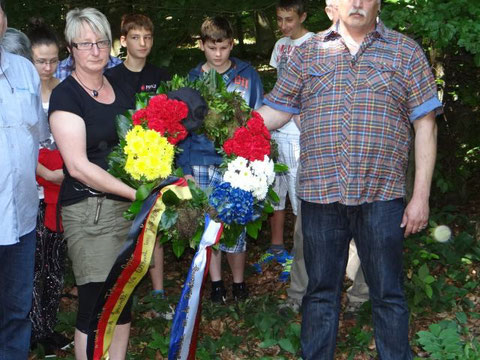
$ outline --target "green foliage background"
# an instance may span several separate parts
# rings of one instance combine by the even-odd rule
[[[469,327],[467,321],[480,318],[478,305],[469,300],[479,294],[480,255],[478,206],[480,187],[480,62],[480,0],[384,0],[380,17],[387,25],[412,37],[423,47],[432,65],[444,107],[444,115],[438,118],[438,157],[432,191],[432,228],[439,224],[448,224],[454,229],[455,238],[447,244],[440,244],[434,241],[428,232],[406,239],[405,267],[407,271],[406,287],[413,323],[433,314],[455,314],[447,321],[425,326],[417,335],[415,344],[428,352],[432,358],[480,359],[479,329]],[[267,90],[274,86],[275,72],[268,68],[269,57],[264,48],[273,47],[273,34],[275,30],[275,0],[161,0],[90,0],[31,0],[17,1],[7,0],[8,25],[24,30],[28,29],[28,18],[40,15],[62,35],[66,12],[73,7],[93,6],[105,13],[111,22],[114,36],[118,38],[120,18],[123,13],[138,12],[149,14],[155,25],[155,46],[150,59],[153,64],[168,66],[171,72],[183,75],[204,58],[202,52],[194,47],[200,25],[205,16],[220,14],[227,16],[234,26],[239,43],[233,54],[251,61],[259,70]],[[272,303],[258,297],[244,306],[255,305],[255,312],[228,308],[228,314],[215,314],[220,318],[231,317],[240,322],[240,328],[256,330],[251,334],[261,340],[260,347],[280,346],[282,357],[294,353],[298,346],[298,327],[290,317],[274,317],[276,306],[266,310]],[[363,316],[339,344],[339,349],[351,355],[358,351],[369,353],[368,346],[372,335],[371,328],[364,328],[369,322],[368,316]],[[162,325],[162,329],[155,328],[157,324],[145,326],[138,340],[145,348],[138,358],[144,358],[146,352],[165,354],[168,341],[168,329]],[[220,346],[235,346],[241,340],[231,332],[225,332],[220,340],[202,337],[198,358],[214,358],[212,354],[218,353]],[[323,11],[324,1],[311,1],[308,8],[309,16],[305,25],[312,31],[319,31],[328,27],[328,20]],[[207,308],[207,319],[216,310]]]

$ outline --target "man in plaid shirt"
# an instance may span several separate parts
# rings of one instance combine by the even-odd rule
[[[370,288],[376,347],[381,359],[412,359],[408,338],[408,310],[403,290],[402,247],[404,237],[422,230],[427,226],[429,211],[429,196],[436,151],[436,128],[435,117],[441,110],[434,79],[422,49],[412,40],[385,27],[377,18],[381,0],[338,0],[339,21],[329,29],[314,36],[297,49],[284,76],[279,78],[272,92],[265,98],[263,107],[259,109],[269,129],[279,128],[294,114],[300,114],[301,133],[300,144],[301,151],[298,195],[301,199],[305,262],[309,279],[307,292],[303,300],[303,313],[301,341],[303,358],[317,360],[334,358],[342,286],[350,239],[355,238],[366,280]],[[416,172],[412,200],[404,207],[405,175],[414,127]]]

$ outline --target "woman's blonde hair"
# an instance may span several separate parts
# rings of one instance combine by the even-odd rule
[[[84,23],[88,24],[95,33],[103,36],[111,42],[112,42],[111,27],[105,15],[95,8],[88,8],[80,9],[76,8],[68,12],[66,18],[65,37],[66,43],[70,46],[76,37],[80,36],[81,28]]]

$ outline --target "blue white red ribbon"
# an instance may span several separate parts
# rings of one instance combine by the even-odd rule
[[[169,360],[194,360],[195,356],[197,341],[198,329],[201,311],[201,301],[204,282],[208,274],[209,265],[212,251],[211,246],[218,243],[222,234],[223,228],[223,224],[212,221],[206,213],[205,218],[205,229],[198,249],[192,261],[173,320],[168,357]]]

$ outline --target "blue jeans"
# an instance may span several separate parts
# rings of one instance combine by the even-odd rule
[[[30,344],[31,322],[28,316],[32,304],[33,284],[34,262],[35,260],[36,234],[34,229],[31,233],[20,237],[20,242],[13,245],[0,246],[0,360],[27,360]]]
[[[412,356],[408,341],[408,311],[403,289],[403,271],[402,257],[404,230],[400,226],[404,210],[404,203],[402,199],[387,201],[381,201],[354,206],[346,206],[338,203],[326,204],[318,204],[302,201],[301,205],[305,264],[309,280],[306,294],[303,299],[301,340],[303,359],[334,359],[339,316],[341,295],[350,239],[355,239],[366,281],[370,289],[376,347],[381,360],[411,360]]]

